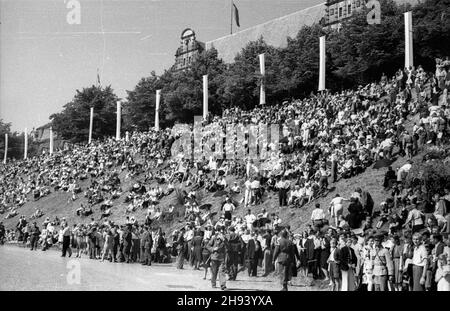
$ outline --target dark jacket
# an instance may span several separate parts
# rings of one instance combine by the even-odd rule
[[[351,202],[348,208],[349,213],[347,217],[347,220],[350,228],[353,229],[359,228],[361,223],[362,217],[362,207],[361,203],[357,202]]]
[[[165,249],[166,247],[166,242],[165,238],[161,235],[160,235],[157,241],[157,248],[160,249]]]
[[[225,239],[220,239],[214,236],[215,237],[212,237],[207,246],[207,248],[211,253],[211,260],[216,260],[223,261],[225,260],[226,244],[224,240]]]
[[[151,249],[153,245],[153,240],[150,233],[151,232],[145,231],[141,238],[141,247],[144,247],[146,249]]]
[[[34,235],[32,236],[38,237],[41,233],[39,229],[40,228],[36,226],[32,228],[31,231],[31,235]]]
[[[348,271],[349,269],[349,265],[351,264],[356,265],[357,263],[357,259],[356,255],[354,251],[351,247],[344,246],[343,248],[337,249],[336,250],[334,254],[334,258],[339,267],[342,271]]]
[[[240,253],[241,251],[241,241],[239,235],[238,235],[235,233],[231,233],[228,238],[228,252],[233,253]]]
[[[289,265],[294,262],[294,259],[296,256],[294,249],[295,246],[291,240],[285,238],[281,238],[278,245],[276,245],[273,259],[276,260],[281,264],[284,265]]]
[[[184,252],[185,246],[185,241],[183,233],[180,233],[178,236],[177,243],[176,241],[177,246],[177,250],[180,252]]]
[[[124,245],[128,246],[129,244],[131,247],[132,239],[132,234],[131,232],[127,230],[124,234],[123,237]]]
[[[246,252],[247,256],[248,259],[252,259],[255,258],[256,252],[256,243],[254,239],[252,238],[251,240],[250,238],[247,244],[247,248]]]

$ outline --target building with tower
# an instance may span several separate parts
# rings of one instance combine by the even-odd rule
[[[188,28],[182,31],[180,46],[177,50],[175,54],[175,66],[174,64],[176,70],[183,70],[190,67],[191,64],[197,55],[202,52],[205,48],[205,44],[201,42],[196,40],[195,32],[192,29]]]

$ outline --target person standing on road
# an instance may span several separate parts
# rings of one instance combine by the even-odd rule
[[[241,242],[240,238],[238,234],[236,234],[235,229],[234,227],[230,227],[229,230],[228,240],[227,259],[227,269],[229,272],[229,280],[236,280],[236,279],[238,272],[239,255],[241,250]]]
[[[225,261],[226,243],[225,239],[223,235],[223,229],[219,229],[216,233],[212,238],[208,244],[207,247],[211,254],[211,271],[212,275],[211,280],[212,288],[216,288],[216,284],[217,276],[219,273],[219,278],[221,289],[224,290],[226,289],[225,268]]]
[[[202,259],[202,245],[203,237],[200,232],[199,230],[196,230],[194,234],[194,238],[192,240],[192,249],[193,247],[192,253],[194,270],[200,270],[199,266],[200,266]]]
[[[291,240],[288,239],[288,234],[286,230],[281,231],[281,237],[278,243],[275,248],[273,259],[273,266],[277,261],[281,269],[280,278],[282,287],[282,291],[288,291],[288,283],[290,279],[292,271],[291,265],[293,261],[294,256],[293,251],[293,247],[295,247]]]
[[[71,231],[69,226],[67,222],[64,222],[64,226],[62,230],[62,235],[63,239],[62,244],[62,253],[61,257],[65,257],[66,255],[67,250],[70,258],[72,254],[72,251],[70,245]]]
[[[180,231],[178,235],[177,246],[177,269],[183,269],[184,260],[185,246],[184,233],[185,235],[185,229],[183,226]]]
[[[210,240],[208,239],[210,238],[204,238],[202,242],[202,256],[203,266],[205,270],[204,276],[203,278],[205,281],[208,271],[208,270],[210,267],[210,263],[211,259],[210,256],[211,256],[210,252],[207,247],[208,244]]]
[[[141,237],[141,246],[143,249],[142,265],[147,265],[151,266],[151,251],[153,244],[153,240],[150,232],[148,227],[146,226],[143,234]]]
[[[30,250],[37,250],[37,246],[39,239],[39,237],[41,233],[38,226],[37,225],[35,221],[31,230],[31,234],[30,238],[31,248]]]
[[[96,257],[95,251],[96,251],[95,247],[96,243],[96,227],[92,227],[88,235],[89,251],[89,258],[91,259],[95,259]]]
[[[113,248],[114,238],[112,234],[111,230],[107,230],[106,232],[105,230],[104,240],[103,251],[101,261],[104,261],[105,257],[111,261],[112,261],[112,252]]]
[[[113,241],[112,258],[114,262],[117,262],[117,255],[120,245],[120,235],[118,231],[118,227],[117,225],[113,227],[112,231]]]
[[[374,237],[375,245],[370,254],[373,265],[373,282],[375,291],[388,291],[388,282],[394,282],[394,263],[392,259],[390,251],[382,246],[382,235],[378,235]]]
[[[267,230],[264,234],[263,237],[264,241],[263,252],[264,272],[264,276],[270,275],[268,274],[273,271],[272,260],[272,248],[271,243],[272,237],[271,230]]]
[[[123,239],[123,249],[124,261],[125,259],[126,263],[130,263],[131,259],[131,255],[132,239],[132,235],[131,230],[132,232],[132,226],[131,224],[127,224],[127,226],[124,232]]]

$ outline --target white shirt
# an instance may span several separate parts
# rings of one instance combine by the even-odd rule
[[[244,218],[246,222],[248,225],[252,225],[255,220],[256,220],[256,216],[252,214],[248,215],[247,214]]]
[[[231,203],[225,203],[223,207],[223,210],[226,211],[230,211],[230,212],[234,210],[235,208],[235,206]]]
[[[397,179],[398,181],[402,181],[402,175],[403,177],[404,173],[408,173],[410,170],[412,166],[410,163],[408,163],[404,165],[398,170],[397,175]]]
[[[336,197],[331,200],[331,205],[334,206],[335,209],[342,209],[342,205],[344,198],[340,197]]]
[[[260,182],[257,180],[253,180],[255,181],[251,182],[251,189],[258,189],[260,186]]]
[[[311,216],[311,220],[320,220],[325,218],[325,216],[324,212],[321,208],[317,208],[313,210]]]
[[[424,245],[420,245],[419,247],[414,247],[412,262],[414,265],[421,266],[425,266],[428,254],[427,255],[427,251]]]

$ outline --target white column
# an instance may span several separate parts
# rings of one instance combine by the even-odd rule
[[[125,141],[128,142],[129,142],[129,133],[130,132],[126,131],[125,136]]]
[[[88,143],[90,144],[92,140],[93,123],[93,119],[94,109],[92,106],[90,109],[90,117],[89,132],[89,136]]]
[[[208,75],[203,75],[203,118],[204,120],[207,118],[208,112]]]
[[[405,67],[408,68],[413,66],[413,39],[412,18],[412,12],[410,11],[404,13],[405,35]]]
[[[116,140],[120,140],[120,136],[121,120],[121,104],[119,100],[117,103],[117,110],[116,133]]]
[[[265,89],[264,80],[261,81],[260,90],[260,103],[258,104],[262,105],[266,104],[266,98]],[[265,55],[264,53],[259,55],[260,67],[260,71],[262,79],[265,77]]]
[[[6,164],[7,158],[8,142],[8,134],[5,134],[5,145],[4,158],[3,163]]]
[[[24,159],[27,159],[28,141],[28,137],[27,128],[25,128],[24,133]]]
[[[319,38],[320,46],[320,59],[319,80],[319,85],[318,90],[321,91],[325,90],[325,36],[323,36]]]
[[[155,112],[155,130],[158,131],[159,131],[160,128],[159,123],[159,114],[160,104],[161,90],[156,90],[156,95]]]
[[[53,131],[51,126],[50,129],[50,140],[49,153],[52,154],[53,154],[54,145],[53,136]]]

